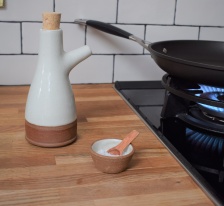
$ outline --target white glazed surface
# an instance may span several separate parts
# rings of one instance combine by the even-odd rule
[[[101,155],[103,155],[102,151],[106,151],[115,146],[119,144],[122,140],[118,139],[102,139],[104,140],[99,140],[95,142],[92,146],[92,150]],[[126,155],[132,152],[133,148],[133,147],[131,144],[124,150],[123,155]],[[110,155],[106,155],[104,156],[108,156]],[[112,155],[115,156],[116,158],[116,155]]]
[[[79,63],[91,55],[91,51],[88,46],[84,46],[71,52],[65,53],[63,49],[62,35],[62,30],[44,30],[40,29],[40,40],[38,61],[36,71],[30,89],[27,100],[25,115],[26,120],[31,123],[36,125],[43,126],[59,126],[68,124],[76,120],[77,117],[73,92],[71,86],[68,75],[72,68]]]

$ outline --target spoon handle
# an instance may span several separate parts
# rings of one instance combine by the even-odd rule
[[[122,142],[118,144],[115,148],[116,149],[120,151],[120,154],[122,154],[123,150],[138,136],[139,132],[135,130],[134,130],[128,134],[122,141]]]

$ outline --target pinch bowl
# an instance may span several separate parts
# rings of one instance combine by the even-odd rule
[[[122,140],[118,139],[102,139],[100,140],[96,140],[96,141],[92,143],[90,151],[95,167],[100,171],[105,173],[116,174],[114,173],[119,173],[127,169],[129,164],[134,154],[134,149],[132,145],[130,144],[124,151],[122,155],[111,155],[107,153],[107,150],[119,144]]]

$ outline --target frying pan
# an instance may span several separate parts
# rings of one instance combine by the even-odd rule
[[[202,84],[211,85],[213,86],[224,87],[224,42],[213,41],[191,40],[185,40],[163,41],[159,42],[151,43],[140,38],[128,32],[116,27],[109,24],[97,21],[91,20],[78,19],[74,21],[76,23],[90,26],[94,28],[113,35],[129,39],[136,42],[142,46],[150,52],[151,56],[159,67],[167,73],[172,76],[181,79]]]

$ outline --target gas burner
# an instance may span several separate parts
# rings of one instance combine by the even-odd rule
[[[201,103],[198,103],[198,104],[202,111],[205,115],[206,116],[211,119],[215,121],[217,121],[224,122],[224,108],[222,108],[214,106]],[[210,92],[205,92],[199,95],[199,97],[204,98],[202,99],[207,99],[212,100],[217,102],[221,102],[224,103],[224,89],[222,88],[218,88],[206,86],[203,85],[202,87],[204,91],[208,91]]]
[[[217,101],[221,101],[224,102],[224,92],[208,92],[200,94],[200,97],[209,99]]]
[[[188,82],[172,77],[169,75],[165,74],[162,79],[162,84],[166,90],[167,91],[187,101],[208,105],[215,106],[213,107],[223,108],[224,111],[224,88],[220,88],[204,85],[199,84],[197,85],[188,83]],[[218,93],[220,94],[216,96],[218,97],[213,96],[213,98],[207,98],[207,96],[202,96],[206,93],[210,93],[210,92],[214,93]]]
[[[196,107],[198,106],[194,106],[190,108],[189,109],[187,113],[183,112],[184,113],[178,113],[175,117],[186,123],[189,127],[198,129],[198,130],[214,134],[215,135],[221,135],[223,138],[224,132],[224,123],[220,121],[214,121],[203,113],[200,108]]]
[[[205,104],[199,103],[198,104],[198,105],[204,115],[210,119],[216,121],[224,122],[224,108],[221,108]]]
[[[219,118],[214,116],[211,116],[211,115],[207,113],[202,111],[202,112],[205,116],[213,121],[220,122],[220,123],[224,123],[224,119]]]
[[[199,87],[200,85],[200,89],[204,92],[202,93],[208,93],[212,92],[213,93],[218,92],[222,92],[223,93],[224,92],[224,88],[215,87],[206,85],[201,85],[200,83]]]

